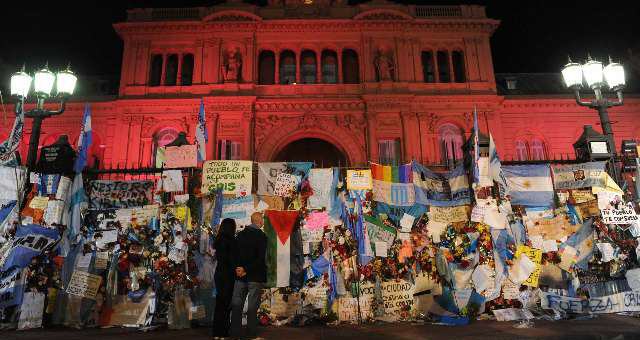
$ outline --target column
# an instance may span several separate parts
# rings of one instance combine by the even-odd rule
[[[206,152],[206,159],[209,160],[216,159],[217,143],[217,133],[218,117],[219,117],[218,113],[208,113],[206,119],[206,126],[208,134],[208,141],[209,139],[208,146]]]
[[[321,61],[322,57],[321,55],[322,51],[318,52],[316,49],[316,82],[314,83],[319,84],[324,83],[323,79],[322,78],[322,63]]]
[[[178,56],[178,63],[177,74],[176,85],[179,86],[181,85],[182,64],[184,54],[181,53],[176,55]]]
[[[413,62],[414,64],[414,80],[417,82],[425,82],[424,76],[422,71],[424,66],[422,64],[422,51],[421,49],[418,41],[414,41],[412,45],[413,50],[414,54]]]
[[[131,117],[131,121],[130,125],[128,142],[127,157],[126,161],[127,167],[133,168],[138,167],[140,160],[140,156],[141,148],[140,144],[141,130],[142,117]]]
[[[296,53],[295,60],[296,58],[296,80],[295,82],[299,84],[301,83],[300,73],[301,57],[301,52],[302,51],[298,50],[294,53]]]
[[[252,136],[253,134],[251,129],[254,116],[252,111],[247,112],[243,112],[242,115],[243,118],[242,123],[242,127],[244,132],[243,139],[243,150],[242,159],[248,160],[252,159],[251,150],[251,144],[253,140]]]
[[[338,81],[337,79],[338,84],[342,84],[343,82],[343,78],[342,61],[343,53],[342,49],[339,49],[337,52],[338,73]]]
[[[161,86],[164,86],[165,84],[166,69],[167,59],[167,55],[166,53],[162,55],[163,61],[161,79],[161,83],[160,81]]]
[[[114,139],[113,148],[111,160],[111,164],[114,168],[119,166],[122,167],[126,166],[126,162],[128,149],[129,139],[129,132],[130,128],[131,120],[129,116],[121,116],[121,119],[116,121]],[[121,112],[117,112],[121,115],[124,114]]]
[[[402,126],[403,141],[404,151],[404,159],[405,163],[408,161],[418,159],[417,155],[416,148],[419,148],[419,144],[420,142],[415,119],[415,115],[411,112],[407,111],[402,111],[400,115]]]
[[[453,83],[457,80],[454,73],[453,63],[452,56],[452,51],[447,51],[447,55],[449,67],[450,77],[450,82]]]
[[[276,85],[280,84],[279,76],[280,72],[280,68],[279,64],[280,58],[280,51],[278,50],[275,51],[275,83]]]
[[[204,42],[200,40],[196,42],[194,57],[194,62],[193,79],[192,84],[201,84],[203,79],[202,75],[203,65],[203,46]]]
[[[376,126],[376,112],[366,112],[367,126],[369,141],[368,139],[369,146],[368,151],[369,149],[369,155],[366,155],[369,157],[369,161],[373,161],[377,162],[379,161],[378,156],[378,146]]]
[[[438,83],[440,83],[440,79],[439,68],[438,59],[437,54],[438,56],[438,50],[436,49],[434,49],[432,55],[432,59],[434,67],[435,82]]]

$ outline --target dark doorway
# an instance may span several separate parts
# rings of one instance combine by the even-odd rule
[[[277,155],[273,161],[277,161],[281,162],[288,161],[307,161],[314,162],[316,167],[347,166],[347,159],[343,152],[342,152],[332,144],[324,140],[316,138],[303,138],[292,142],[284,147]]]

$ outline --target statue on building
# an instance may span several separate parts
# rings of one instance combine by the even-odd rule
[[[378,50],[377,55],[374,62],[376,68],[378,81],[393,81],[394,66],[393,59],[386,54],[384,50]]]
[[[240,74],[242,63],[241,56],[237,49],[234,49],[227,52],[222,68],[222,73],[224,82],[238,82],[240,79]]]

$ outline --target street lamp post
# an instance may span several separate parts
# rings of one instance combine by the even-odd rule
[[[608,65],[604,68],[602,63],[592,59],[590,55],[587,62],[582,65],[569,61],[562,70],[562,75],[565,82],[566,86],[574,91],[575,98],[578,105],[588,107],[598,111],[603,132],[608,140],[611,165],[615,181],[620,184],[621,179],[619,170],[616,165],[617,155],[613,133],[607,109],[611,107],[623,105],[623,99],[622,90],[625,86],[625,78],[623,66],[610,60]],[[589,88],[594,91],[595,97],[592,101],[581,101],[580,90],[583,85],[583,78]],[[611,101],[603,95],[602,90],[608,87],[617,94],[617,101]]]
[[[35,167],[37,152],[43,119],[60,114],[65,111],[67,98],[73,94],[77,80],[77,78],[69,68],[56,74],[48,70],[48,64],[44,68],[36,72],[33,78],[24,71],[24,65],[21,71],[12,75],[11,80],[11,94],[17,96],[18,100],[15,107],[16,115],[24,114],[25,117],[33,119],[26,165],[31,172]],[[56,95],[60,103],[59,109],[54,111],[45,110],[44,107],[45,100],[51,97],[54,82],[56,85]],[[32,84],[33,79],[33,91],[37,99],[35,108],[25,112],[24,110],[25,102]]]

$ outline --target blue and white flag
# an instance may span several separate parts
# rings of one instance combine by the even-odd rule
[[[362,202],[359,196],[357,196],[356,201],[357,207],[357,211],[358,215],[355,224],[356,236],[358,244],[359,265],[367,265],[373,258],[373,254],[366,229],[363,219]]]
[[[196,130],[196,137],[197,151],[198,161],[201,162],[206,160],[206,145],[208,141],[208,134],[206,124],[203,98],[201,98],[200,108],[199,112],[197,129]]]
[[[34,224],[31,224],[18,227],[7,256],[3,265],[2,270],[4,271],[13,266],[17,266],[21,268],[25,267],[30,263],[32,258],[47,250],[52,249],[60,238],[59,232],[55,229],[50,229]]]
[[[17,266],[13,266],[4,271],[0,272],[0,309],[2,309],[11,306],[21,305],[25,289],[24,287],[26,280],[26,274],[24,269]]]
[[[588,266],[588,262],[593,255],[594,237],[593,218],[588,218],[577,231],[568,238],[565,244],[575,248],[578,252],[576,262],[576,267],[586,270]]]
[[[77,156],[75,160],[74,167],[74,171],[78,173],[82,172],[84,168],[87,164],[88,158],[88,151],[91,146],[92,142],[92,128],[90,108],[89,103],[86,103],[83,118],[82,124],[81,131],[78,142],[78,151]]]
[[[550,168],[549,164],[536,164],[534,165],[523,165],[503,166],[502,171],[505,177],[511,198],[511,205],[518,205],[540,207],[548,207],[553,205],[554,199],[554,191]]]
[[[413,161],[413,181],[415,192],[415,203],[432,206],[455,206],[469,204],[471,195],[467,176],[463,164],[446,173],[436,173],[430,170],[419,163]]]
[[[67,235],[69,240],[74,243],[82,225],[82,215],[89,205],[88,198],[85,192],[82,173],[77,173],[73,181],[72,186],[67,199],[68,207],[67,211],[68,215],[68,231]]]
[[[504,191],[505,194],[508,194],[508,188],[504,174],[502,170],[501,162],[499,158],[495,144],[491,134],[490,133],[489,158],[489,175],[492,180],[498,183],[500,187],[500,191]]]
[[[554,179],[555,188],[558,190],[565,189],[577,189],[587,187],[597,187],[606,188],[607,176],[605,171],[606,163],[605,161],[600,161],[596,162],[589,162],[571,165],[565,165],[555,164],[552,166]]]
[[[0,144],[0,164],[5,165],[16,166],[20,166],[15,162],[16,160],[14,154],[20,144],[23,135],[24,119],[24,113],[20,113],[22,114],[17,115],[10,135],[8,139]]]

